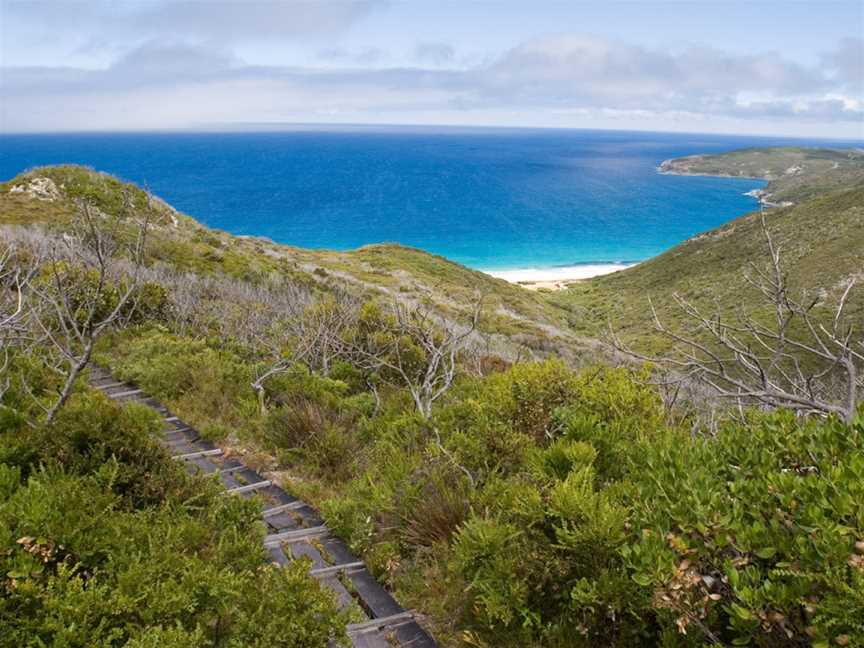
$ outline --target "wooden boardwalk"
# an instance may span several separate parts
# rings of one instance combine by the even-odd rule
[[[183,461],[191,472],[210,474],[216,473],[230,495],[241,497],[258,497],[262,503],[262,516],[268,531],[264,544],[273,561],[281,566],[294,559],[306,557],[311,561],[310,574],[333,592],[340,608],[352,607],[361,611],[366,620],[348,625],[347,632],[355,648],[436,648],[436,643],[417,623],[412,612],[404,610],[399,604],[376,580],[342,540],[333,536],[315,510],[234,458],[225,457],[221,449],[201,438],[195,429],[170,413],[165,407],[134,386],[114,379],[109,372],[94,366],[90,372],[91,384],[116,401],[134,401],[149,406],[160,414],[165,425],[162,441],[176,461]]]

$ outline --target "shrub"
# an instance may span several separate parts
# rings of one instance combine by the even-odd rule
[[[159,425],[154,413],[142,407],[118,405],[97,392],[76,393],[51,425],[0,435],[0,646],[118,646],[122,645],[227,646],[322,646],[342,636],[345,620],[336,613],[333,597],[308,576],[303,561],[281,570],[267,564],[257,503],[241,498],[227,498],[215,479],[190,476],[154,442],[153,434]]]
[[[221,438],[231,433],[241,433],[257,415],[257,401],[251,386],[251,368],[231,351],[213,348],[207,341],[185,338],[171,334],[159,327],[133,329],[106,339],[101,343],[99,358],[103,359],[110,353],[112,367],[120,378],[133,382],[153,396],[162,400],[177,414],[195,424],[204,435],[213,438]]]
[[[861,631],[864,562],[855,551],[855,542],[864,537],[864,440],[861,425],[849,427],[837,422],[800,421],[787,413],[754,416],[744,425],[734,425],[720,431],[716,440],[668,438],[643,448],[635,469],[642,478],[633,482],[634,525],[643,534],[625,553],[636,581],[654,590],[654,606],[662,623],[687,628],[706,626],[725,643],[767,645],[791,645],[813,639],[829,643],[844,635],[864,641]]]
[[[404,490],[401,498],[397,500],[397,505],[401,510],[401,539],[409,548],[430,547],[439,543],[447,543],[462,523],[469,517],[473,487],[465,474],[446,460],[440,461],[422,466],[411,479],[413,488]]]

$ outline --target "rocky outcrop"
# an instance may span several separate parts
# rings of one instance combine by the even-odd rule
[[[28,179],[25,183],[14,185],[10,188],[9,192],[15,194],[24,194],[29,197],[45,201],[52,201],[57,200],[60,196],[60,192],[53,180],[45,177],[36,177]]]

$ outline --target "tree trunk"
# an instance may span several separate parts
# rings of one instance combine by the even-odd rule
[[[86,344],[83,355],[77,361],[73,363],[60,394],[59,398],[49,410],[46,416],[46,423],[50,423],[59,411],[65,404],[70,396],[75,383],[78,377],[89,363],[93,347],[93,339]]]

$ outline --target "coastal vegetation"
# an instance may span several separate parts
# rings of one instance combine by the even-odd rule
[[[770,324],[775,304],[750,280],[776,245],[784,295],[804,300],[813,328],[836,326],[848,344],[843,357],[861,367],[864,278],[864,180],[835,154],[812,152],[825,182],[767,189],[795,205],[747,215],[627,271],[576,284],[558,293],[534,293],[417,250],[387,244],[345,253],[303,250],[210,230],[135,187],[87,169],[69,166],[34,169],[0,186],[2,380],[0,386],[0,645],[129,646],[323,646],[343,638],[345,619],[299,561],[282,570],[267,564],[251,503],[219,496],[215,481],[187,475],[156,443],[157,421],[143,408],[109,402],[71,370],[90,340],[94,361],[158,398],[213,441],[320,508],[324,518],[407,607],[416,608],[442,647],[586,646],[864,646],[864,415],[794,410],[744,397],[731,409],[688,382],[686,400],[667,397],[674,374],[634,356],[675,357],[675,340],[656,328],[653,312],[668,331],[699,341],[707,334],[680,301],[711,315]],[[784,347],[785,358],[809,377],[823,372],[811,353]],[[706,157],[674,168],[679,172],[727,172]],[[742,175],[756,174],[752,153],[725,158]],[[805,320],[794,320],[789,334],[806,335]],[[786,152],[772,151],[770,159],[792,166]],[[84,336],[58,345],[63,331]],[[860,395],[860,373],[851,386]]]

